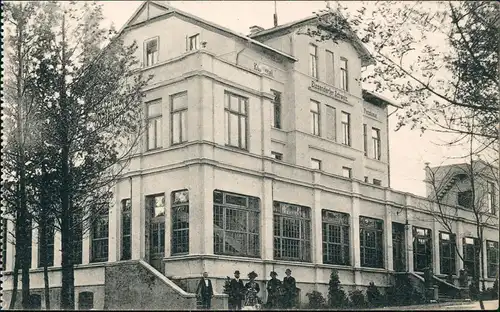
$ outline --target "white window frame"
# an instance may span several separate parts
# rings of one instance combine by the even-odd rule
[[[198,50],[200,45],[200,34],[198,33],[194,35],[188,37],[188,50],[191,51]]]
[[[314,78],[318,79],[318,48],[315,44],[310,44],[309,47],[309,75],[313,77]]]
[[[162,134],[163,128],[162,123],[163,125],[162,114],[162,99],[157,99],[146,102],[146,121],[147,119],[146,126],[146,150],[148,151],[158,149],[162,147]],[[150,146],[150,139],[149,128],[152,124],[154,122],[154,142],[153,146]],[[149,109],[150,105],[156,105],[157,103],[160,107],[160,113],[150,114]]]
[[[159,59],[159,37],[157,36],[152,38],[151,38],[144,41],[144,61],[145,67],[149,67],[154,65],[158,63]],[[153,41],[156,41],[156,55],[153,51],[152,55],[151,59],[150,59],[148,51],[148,44]]]
[[[372,127],[372,137],[373,149],[372,151],[373,155],[372,155],[374,159],[379,160],[381,159],[381,133],[380,129]]]
[[[348,61],[346,58],[342,57],[340,59],[340,71],[341,77],[340,81],[341,85],[340,84],[341,89],[345,91],[349,91],[349,85],[348,78],[349,80],[348,69]]]
[[[188,123],[188,96],[187,91],[183,91],[170,96],[170,113],[171,145],[181,144],[187,141]],[[178,107],[174,107],[174,100],[182,97],[186,97],[184,106]],[[178,137],[174,137],[174,120],[178,117],[178,125],[179,129],[177,129]]]

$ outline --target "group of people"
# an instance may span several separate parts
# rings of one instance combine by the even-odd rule
[[[259,276],[253,271],[248,274],[249,281],[244,284],[240,277],[240,273],[237,269],[234,273],[234,278],[230,280],[228,292],[229,300],[229,310],[241,310],[242,306],[249,307],[256,307],[261,305],[262,301],[257,295],[260,291],[260,286],[254,279]],[[267,283],[267,297],[266,308],[271,309],[281,308],[288,309],[293,307],[296,299],[296,283],[295,278],[291,276],[291,270],[286,268],[284,280],[280,281],[277,277],[278,274],[273,270],[270,274],[271,279]],[[208,278],[208,273],[204,271],[203,276],[198,285],[196,293],[199,297],[203,308],[208,310],[211,306],[211,299],[214,293],[211,282]]]

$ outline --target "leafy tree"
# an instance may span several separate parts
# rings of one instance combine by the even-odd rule
[[[336,270],[332,270],[332,272],[330,276],[328,296],[328,303],[330,307],[344,307],[348,304],[348,299],[345,292],[340,285],[341,283],[339,279],[338,271]]]
[[[51,159],[45,162],[47,171],[53,176],[53,187],[58,198],[47,201],[57,204],[49,209],[54,214],[55,226],[61,231],[62,249],[62,272],[61,309],[74,309],[74,304],[73,229],[83,224],[86,232],[102,213],[108,211],[111,199],[113,183],[123,171],[131,155],[135,152],[142,133],[142,109],[143,88],[147,85],[148,79],[144,79],[139,71],[132,70],[137,63],[134,54],[137,48],[136,44],[125,46],[122,39],[114,30],[100,27],[103,19],[101,5],[96,3],[52,2],[46,7],[45,14],[50,17],[51,27],[43,27],[33,50],[36,65],[30,80],[35,100],[40,105],[38,109],[41,117],[39,125],[42,131],[41,143],[50,151]],[[74,215],[82,216],[81,220],[75,221]],[[40,199],[47,195],[40,194]]]

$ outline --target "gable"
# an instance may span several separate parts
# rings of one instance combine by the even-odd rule
[[[154,3],[155,2],[145,1],[132,17],[125,25],[130,26],[138,24],[154,18],[169,12],[170,10],[167,8]]]

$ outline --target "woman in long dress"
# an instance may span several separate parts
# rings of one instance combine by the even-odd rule
[[[257,294],[260,290],[259,284],[255,281],[255,279],[258,275],[253,271],[248,274],[248,276],[250,280],[245,285],[246,292],[245,299],[245,306],[255,306],[259,304],[259,300],[257,296]]]

